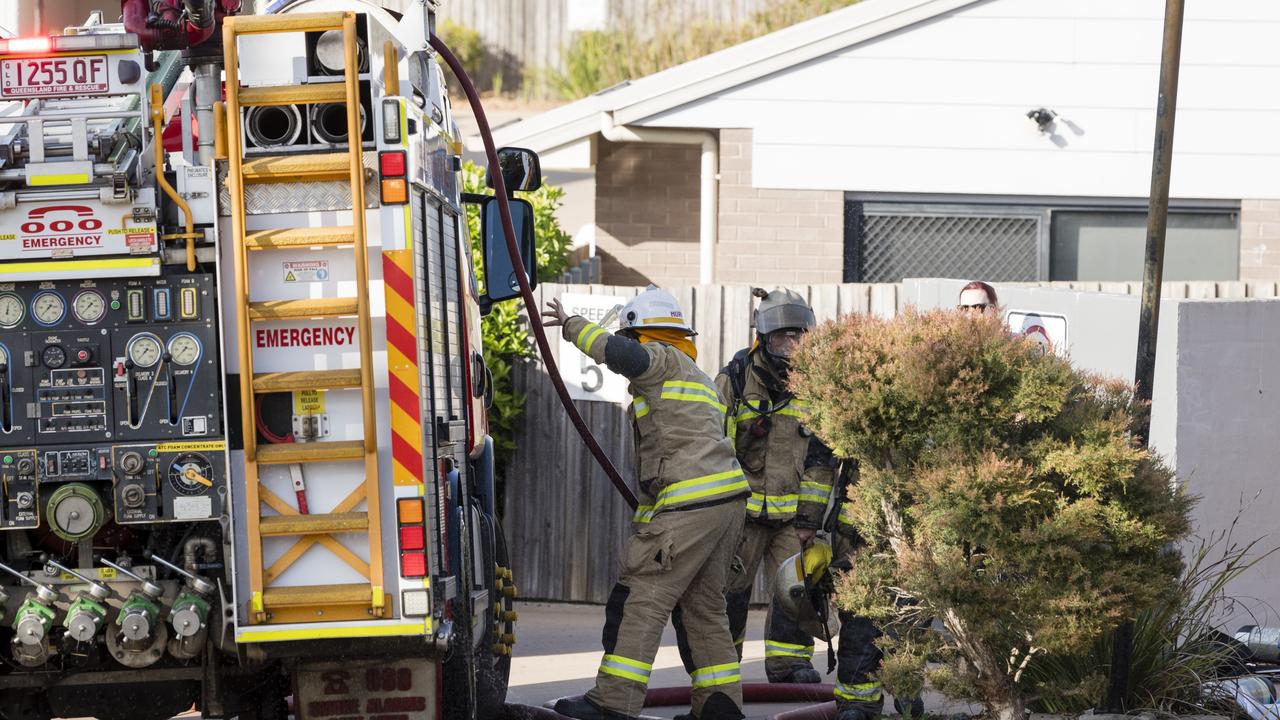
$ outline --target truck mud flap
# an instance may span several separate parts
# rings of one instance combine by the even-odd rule
[[[295,675],[295,709],[297,720],[405,720],[438,717],[437,698],[437,664],[429,659],[411,658],[407,659],[374,659],[308,664],[299,667]]]

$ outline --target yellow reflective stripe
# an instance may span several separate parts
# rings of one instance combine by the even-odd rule
[[[405,622],[390,624],[377,624],[354,626],[293,628],[256,628],[236,629],[236,642],[247,643],[280,642],[305,640],[428,635],[432,634],[432,620],[428,617],[423,621]]]
[[[112,258],[93,260],[72,260],[37,262],[9,263],[0,264],[0,274],[64,271],[85,271],[146,269],[158,265],[157,259],[152,257],[140,257],[136,258]]]
[[[835,686],[834,693],[837,698],[853,701],[875,701],[881,699],[881,685],[875,681],[861,684],[848,684],[841,682]]]
[[[769,496],[753,491],[747,506],[748,510],[759,512],[767,508],[769,512],[794,512],[798,507],[800,496],[796,494]]]
[[[661,323],[683,325],[685,324],[682,319],[674,317],[656,317],[652,318],[647,318],[642,321],[643,324],[648,325]]]
[[[662,398],[684,401],[705,402],[715,407],[723,414],[728,409],[721,403],[719,393],[715,388],[699,382],[685,381],[668,381],[663,384]]]
[[[585,353],[589,354],[594,343],[600,336],[606,332],[602,327],[592,323],[588,323],[579,333],[575,341],[575,345]]]
[[[671,505],[681,504],[725,494],[747,490],[749,486],[741,468],[729,471],[673,483],[662,490],[655,505],[655,511]]]
[[[649,407],[643,397],[635,397],[632,402],[632,406],[636,417],[638,418],[646,416],[649,412]]]
[[[812,481],[801,481],[801,492],[799,498],[801,502],[812,502],[822,504],[826,504],[830,495],[832,487],[826,484]]]
[[[649,683],[652,665],[620,656],[606,654],[603,658],[599,668],[601,673],[635,681],[645,685]]]
[[[803,417],[805,411],[788,406],[775,411],[775,414],[796,417]]]
[[[855,524],[847,515],[842,509],[838,516],[838,522],[843,525],[847,525],[851,526]]]
[[[739,662],[725,664],[696,669],[691,675],[693,689],[736,683],[741,681],[741,674]]]
[[[738,413],[736,419],[738,422],[742,422],[754,419],[760,416],[760,413],[753,410],[745,410]]]
[[[653,505],[639,505],[636,510],[631,521],[638,523],[650,523],[655,514],[655,510]]]
[[[765,640],[765,646],[766,650],[765,657],[786,657],[803,658],[807,659],[812,657],[814,649],[814,645],[803,645]]]

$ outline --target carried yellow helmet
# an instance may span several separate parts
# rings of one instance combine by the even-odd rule
[[[795,621],[802,631],[816,637],[825,637],[825,629],[816,602],[826,602],[814,597],[812,591],[823,581],[833,560],[833,548],[825,541],[817,538],[811,545],[782,563],[775,579],[774,592],[774,604]]]

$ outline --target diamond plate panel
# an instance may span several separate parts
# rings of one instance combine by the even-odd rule
[[[861,282],[899,282],[906,277],[978,277],[992,281],[1034,281],[1038,279],[1039,218],[1023,216],[867,213],[864,217]]]
[[[258,183],[247,185],[245,189],[245,207],[247,215],[270,214],[284,212],[345,210],[351,209],[351,192],[349,183],[341,180],[297,183]],[[365,151],[362,156],[365,172],[365,195],[367,208],[379,208],[380,189],[376,169],[377,156],[375,152]],[[230,216],[230,192],[226,180],[229,164],[224,161],[217,164],[220,212],[222,216]]]

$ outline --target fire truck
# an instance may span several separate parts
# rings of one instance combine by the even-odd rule
[[[277,1],[268,15],[243,14],[239,0],[122,0],[122,23],[91,22],[48,37],[0,39],[0,641],[0,717],[160,720],[196,707],[206,717],[333,719],[494,717],[504,699],[514,637],[513,578],[495,508],[493,448],[485,417],[493,383],[482,358],[481,314],[518,293],[494,197],[463,195],[460,186],[461,145],[441,67],[429,46],[437,0],[406,0],[391,6],[358,0]],[[535,154],[507,148],[495,169],[512,189],[533,190],[541,183]],[[482,203],[486,286],[478,284],[463,202]],[[533,268],[531,208],[511,197],[524,265]]]

